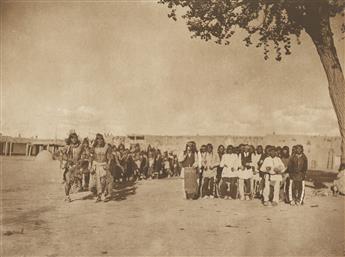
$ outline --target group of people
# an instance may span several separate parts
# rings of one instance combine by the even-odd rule
[[[145,151],[141,150],[140,145],[136,144],[129,149],[122,144],[117,146],[106,143],[102,134],[97,134],[94,140],[90,141],[87,137],[80,141],[77,133],[71,133],[66,140],[66,145],[60,153],[61,167],[63,171],[63,182],[65,186],[66,201],[71,202],[70,194],[73,185],[80,191],[91,191],[96,194],[96,202],[101,201],[103,196],[104,201],[109,201],[111,197],[111,193],[114,183],[118,183],[146,179],[155,179],[167,177],[180,176],[181,168],[176,154],[166,151],[162,153],[161,150],[150,146]]]
[[[166,151],[162,154],[160,150],[149,146],[144,152],[137,143],[129,149],[122,144],[117,146],[106,143],[102,134],[97,134],[94,140],[90,141],[87,137],[80,141],[77,133],[71,133],[66,140],[66,145],[61,152],[60,157],[63,174],[63,182],[65,186],[66,201],[71,202],[70,194],[73,186],[79,191],[90,191],[94,193],[97,202],[110,200],[114,183],[120,183],[144,179],[155,179],[175,176],[184,178],[185,195],[187,199],[195,199],[200,198],[204,199],[217,197],[228,199],[250,200],[254,198],[260,198],[265,206],[271,205],[275,206],[282,200],[293,205],[303,205],[306,172],[308,168],[308,160],[304,153],[302,145],[295,145],[290,152],[289,146],[277,147],[268,145],[264,148],[260,145],[256,147],[246,144],[235,146],[229,145],[225,148],[222,144],[215,151],[212,144],[202,145],[198,151],[195,142],[188,142],[184,152],[179,155]]]
[[[308,160],[304,153],[302,144],[293,146],[290,153],[289,146],[279,147],[268,145],[264,148],[260,145],[255,148],[253,145],[243,144],[236,146],[228,145],[226,148],[222,145],[218,146],[217,151],[214,151],[212,144],[202,145],[198,151],[195,142],[188,142],[181,161],[182,174],[185,178],[185,191],[187,199],[196,199],[200,197],[204,199],[218,197],[226,199],[231,199],[250,200],[254,198],[258,198],[262,200],[264,206],[277,206],[280,200],[284,201],[292,205],[299,205],[303,204],[306,172],[308,168]]]

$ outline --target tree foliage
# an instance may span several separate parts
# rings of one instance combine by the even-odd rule
[[[175,20],[177,19],[177,9],[179,8],[183,11],[182,18],[186,20],[188,27],[192,34],[192,38],[200,38],[207,41],[212,40],[219,44],[229,45],[231,38],[239,28],[247,33],[243,40],[246,46],[254,45],[259,48],[263,48],[264,52],[264,58],[267,59],[270,49],[274,49],[276,54],[275,56],[276,60],[281,61],[283,53],[287,55],[291,54],[291,39],[296,38],[298,44],[300,44],[299,38],[303,29],[315,39],[319,36],[323,22],[329,22],[329,18],[340,14],[344,17],[345,0],[160,0],[159,2],[167,5],[170,10],[169,17]],[[341,31],[345,32],[345,26],[343,23]]]

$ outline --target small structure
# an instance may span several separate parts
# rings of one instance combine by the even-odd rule
[[[28,156],[36,156],[39,152],[43,150],[47,150],[53,154],[55,154],[65,144],[63,140],[55,139],[44,139],[30,138],[14,137],[0,135],[0,155],[9,156],[15,155]]]

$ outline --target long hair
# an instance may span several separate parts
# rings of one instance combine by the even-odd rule
[[[191,151],[192,154],[196,153],[197,148],[196,150],[195,143],[192,141],[189,142],[188,141],[185,147],[184,154],[187,154],[187,148],[190,147]]]
[[[82,146],[83,145],[87,143],[88,146],[89,144],[89,139],[86,137],[85,137],[82,142]]]
[[[77,139],[77,144],[80,144],[80,141],[77,134],[74,132],[72,134],[71,132],[66,140],[65,138],[66,145],[70,145],[72,142],[72,137],[76,137]]]
[[[103,141],[102,145],[99,147],[104,147],[106,143],[105,144],[105,140],[102,134],[98,133],[97,132],[93,145],[93,147],[96,147],[98,143],[97,140],[98,139],[102,139]]]
[[[289,148],[288,146],[283,146],[281,152],[281,157],[284,158],[289,158],[290,157],[290,153]],[[284,150],[288,151],[286,152],[288,153],[284,154]]]

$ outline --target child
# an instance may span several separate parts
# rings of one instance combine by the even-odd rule
[[[291,205],[299,205],[303,204],[304,197],[305,183],[305,178],[308,167],[308,162],[307,158],[303,152],[303,145],[297,145],[295,149],[295,154],[291,158],[289,162],[288,168],[289,172],[289,192],[288,199]]]

